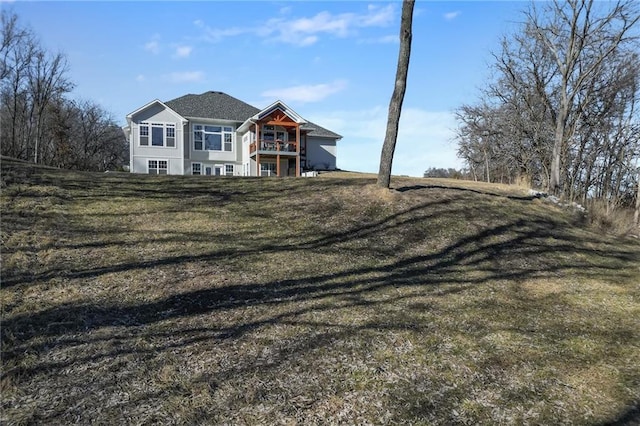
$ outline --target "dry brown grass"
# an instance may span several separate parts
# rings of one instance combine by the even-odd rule
[[[374,178],[323,175],[313,179],[227,179],[72,173],[4,162],[2,166],[2,380],[2,422],[9,424],[512,424],[622,424],[637,421],[640,392],[640,244],[607,236],[577,227],[573,215],[505,186],[431,179],[395,179],[392,192],[377,190]]]

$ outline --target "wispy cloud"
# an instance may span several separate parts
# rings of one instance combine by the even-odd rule
[[[333,14],[327,11],[323,11],[309,17],[292,18],[290,15],[291,11],[288,7],[281,10],[281,15],[267,20],[263,25],[244,27],[239,26],[226,28],[212,27],[208,26],[201,20],[194,21],[194,25],[203,31],[205,39],[211,42],[218,42],[225,38],[247,34],[251,34],[271,42],[278,42],[300,46],[308,46],[317,42],[322,35],[327,35],[342,38],[357,34],[358,29],[373,27],[384,27],[393,23],[395,16],[395,7],[392,3],[386,6],[369,5],[366,12]]]
[[[193,50],[193,46],[180,45],[176,46],[175,50],[174,57],[179,58],[188,58]]]
[[[445,20],[449,21],[453,20],[458,17],[461,13],[460,11],[453,11],[451,12],[445,13],[443,16]]]
[[[165,75],[164,78],[169,81],[173,83],[185,83],[200,82],[204,80],[205,76],[204,72],[200,71],[186,71],[182,72],[173,72]]]
[[[276,98],[284,101],[291,102],[307,103],[320,101],[331,95],[339,92],[343,90],[347,87],[347,82],[344,80],[337,80],[330,83],[325,83],[313,85],[300,85],[284,88],[272,89],[262,92],[261,95],[266,98]]]
[[[144,44],[144,49],[156,55],[160,53],[161,49],[159,41],[160,40],[160,36],[158,34],[154,34],[156,35],[152,36],[151,40]]]

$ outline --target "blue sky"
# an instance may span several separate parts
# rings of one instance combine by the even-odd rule
[[[222,91],[258,107],[264,107],[279,98],[305,118],[343,135],[338,147],[338,168],[376,173],[385,130],[388,105],[395,79],[401,6],[400,1],[321,1],[80,2],[16,2],[0,4],[14,10],[23,23],[30,26],[49,50],[66,53],[70,68],[69,76],[76,85],[72,97],[97,101],[124,126],[126,114],[157,98],[164,102],[189,93],[200,93],[210,90]],[[490,77],[491,50],[497,50],[500,35],[512,30],[527,2],[448,1],[442,2],[417,0],[414,12],[412,55],[393,169],[394,174],[420,176],[429,167],[463,167],[455,152],[453,110],[463,103],[474,102],[485,79]]]

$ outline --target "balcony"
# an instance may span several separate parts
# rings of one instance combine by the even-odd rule
[[[256,142],[252,142],[250,145],[250,155],[256,154],[256,152],[260,154],[277,155],[290,155],[294,156],[297,155],[297,145],[298,145],[296,141],[285,141],[287,142],[276,140],[259,140]]]

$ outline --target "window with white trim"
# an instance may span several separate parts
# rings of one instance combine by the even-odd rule
[[[148,124],[144,123],[141,123],[139,127],[139,144],[142,146],[148,146],[149,142],[149,128]]]
[[[194,150],[201,151],[216,151],[233,152],[233,127],[213,125],[194,125],[193,130]]]
[[[164,174],[164,175],[168,174],[168,161],[166,160],[148,160],[148,173],[151,174]]]
[[[139,128],[139,142],[140,146],[167,147],[175,147],[176,141],[176,125],[168,123],[155,123],[141,122]]]
[[[201,175],[202,173],[202,167],[201,163],[192,163],[192,175]]]
[[[228,176],[233,176],[234,174],[234,165],[232,164],[226,164],[225,167],[225,175]]]

